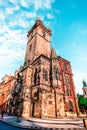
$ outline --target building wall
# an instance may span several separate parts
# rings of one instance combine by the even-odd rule
[[[7,75],[5,76],[4,76],[0,83],[0,109],[2,109],[6,110],[6,104],[8,100],[9,96],[10,91],[11,93],[12,87],[13,76],[9,76]]]
[[[87,97],[87,87],[83,88],[83,94],[86,99]]]
[[[32,68],[31,67],[26,69],[25,68],[22,72],[23,74],[23,78],[22,89],[24,102],[23,103],[23,111],[22,116],[26,117],[24,116],[30,116],[31,114],[30,110],[31,112],[31,93],[30,95],[31,89],[31,82],[32,76],[31,78],[32,74]]]
[[[76,90],[75,89],[73,77],[72,70],[71,66],[69,61],[66,60],[61,57],[59,57],[59,61],[62,74],[62,89],[65,95],[66,109],[67,113],[70,111],[72,111],[70,107],[70,103],[73,107],[73,113],[77,113],[75,112],[79,113],[78,105],[77,101]]]

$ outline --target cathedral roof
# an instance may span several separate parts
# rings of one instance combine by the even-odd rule
[[[57,58],[57,55],[55,50],[54,47],[52,47],[51,52],[50,58]]]

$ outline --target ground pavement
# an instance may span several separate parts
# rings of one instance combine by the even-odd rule
[[[71,118],[55,119],[47,119],[31,118],[25,118],[27,119],[21,118],[20,117],[19,122],[17,122],[17,117],[15,116],[9,116],[5,114],[3,118],[4,119],[0,119],[2,121],[9,125],[11,125],[15,127],[18,127],[22,129],[22,128],[26,129],[30,129],[37,130],[35,129],[40,130],[87,130],[84,126],[83,122],[83,118]]]

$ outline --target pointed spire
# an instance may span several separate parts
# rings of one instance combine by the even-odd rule
[[[43,27],[44,26],[42,21],[39,19],[37,19],[35,24],[40,25],[40,23]]]
[[[83,88],[87,87],[86,81],[83,79]]]
[[[57,55],[55,50],[54,47],[52,47],[51,52],[50,58],[57,58]]]

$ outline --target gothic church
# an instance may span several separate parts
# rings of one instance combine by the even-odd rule
[[[17,109],[17,111],[21,109],[21,105],[22,105],[22,109],[21,114],[23,117],[29,117],[48,118],[56,118],[68,116],[76,116],[79,112],[77,101],[77,99],[75,89],[73,78],[72,69],[69,61],[57,55],[55,50],[54,47],[50,48],[50,41],[51,31],[44,26],[42,21],[38,19],[27,35],[28,39],[26,50],[24,65],[20,70],[22,77],[21,88],[19,94],[19,99],[23,98],[22,103],[17,104],[20,106]],[[12,109],[10,110],[13,114],[15,107],[15,105],[14,105],[10,107]],[[13,97],[13,102],[15,102],[14,99],[16,100],[16,98],[17,97]]]

